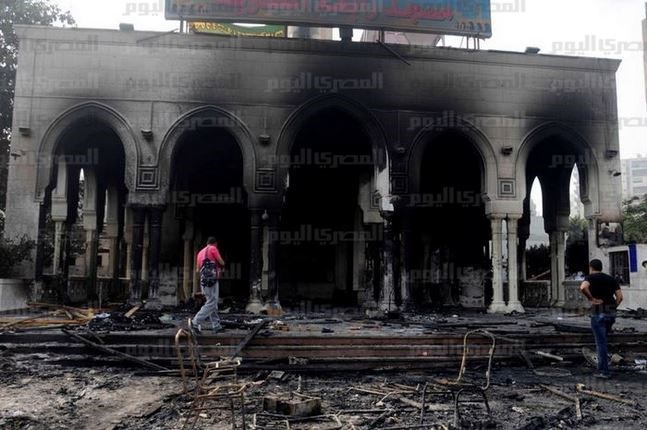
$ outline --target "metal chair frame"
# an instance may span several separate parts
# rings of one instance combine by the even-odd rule
[[[463,394],[471,393],[481,395],[488,417],[491,417],[491,411],[486,393],[491,384],[491,372],[494,355],[496,347],[496,337],[491,333],[486,330],[480,329],[466,332],[463,341],[463,351],[461,365],[457,379],[453,381],[441,380],[434,380],[432,384],[442,389],[429,394],[434,395],[449,395],[453,396],[454,406],[454,426],[458,427],[461,421],[460,404],[460,399]],[[475,335],[480,335],[484,337],[489,338],[492,342],[489,349],[487,368],[485,374],[485,381],[483,385],[465,381],[469,354],[469,349],[468,340]],[[421,416],[421,424],[423,424],[424,418],[424,407]]]
[[[219,361],[202,364],[200,357],[197,340],[191,332],[180,328],[175,337],[175,345],[185,394],[193,396],[191,410],[193,421],[190,428],[194,428],[202,412],[215,409],[208,406],[208,402],[228,401],[231,414],[232,430],[237,430],[235,401],[239,401],[242,421],[242,429],[246,430],[245,394],[248,384],[238,382],[237,370],[241,363],[240,358],[230,359],[224,358]],[[186,358],[182,352],[182,342],[183,338],[188,352],[188,359],[190,363],[191,375],[188,374],[184,363]],[[190,376],[195,378],[195,386],[190,389]],[[188,424],[192,416],[187,416],[183,428],[184,429]]]

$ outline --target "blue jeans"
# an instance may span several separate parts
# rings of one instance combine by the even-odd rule
[[[213,329],[217,329],[221,327],[220,323],[220,319],[218,315],[219,287],[219,283],[218,282],[212,287],[202,287],[202,291],[207,301],[193,319],[192,321],[194,325],[201,327],[204,322],[208,319],[210,320]]]
[[[615,317],[608,314],[601,313],[603,314],[596,314],[591,316],[591,324],[596,344],[598,359],[598,371],[605,374],[609,374],[608,350],[607,337],[612,328],[612,327],[615,322]]]

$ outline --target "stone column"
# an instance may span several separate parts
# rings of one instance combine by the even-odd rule
[[[557,242],[557,268],[558,272],[557,295],[557,299],[556,306],[562,308],[565,304],[566,296],[564,283],[566,275],[565,272],[565,254],[566,246],[565,239],[566,233],[563,231],[556,232]]]
[[[52,275],[58,275],[61,271],[61,262],[63,235],[65,221],[57,220],[53,220],[55,229],[54,236],[54,249],[52,267]]]
[[[381,262],[382,273],[380,294],[378,304],[379,309],[388,312],[399,309],[395,302],[393,266],[393,211],[382,211],[381,214],[384,220],[383,227],[383,245],[382,249]]]
[[[51,217],[55,227],[54,236],[54,249],[52,265],[52,275],[58,275],[62,273],[62,257],[64,253],[63,247],[64,241],[64,233],[67,229],[67,224],[68,204],[65,196],[57,195],[58,188],[54,192],[52,199]]]
[[[200,272],[199,274],[200,269],[197,265],[197,254],[204,246],[200,240],[201,238],[196,237],[193,243],[194,248],[193,249],[192,267],[193,277],[193,297],[201,293],[200,278]]]
[[[34,265],[34,279],[36,282],[34,289],[37,297],[43,290],[43,285],[42,280],[44,272],[44,266],[45,252],[44,245],[45,239],[43,234],[46,222],[47,207],[44,203],[40,203],[38,207],[38,228],[36,240],[35,258]]]
[[[395,302],[398,310],[402,309],[403,300],[402,289],[403,291],[402,278],[402,226],[401,219],[399,219],[394,215],[394,219],[392,223],[392,236],[393,240],[392,245],[392,262],[393,284]]]
[[[93,301],[96,297],[98,237],[97,229],[98,225],[97,209],[99,189],[96,174],[93,169],[84,169],[84,190],[83,213],[83,226],[86,235],[85,250],[85,274],[87,285],[88,298]]]
[[[120,209],[119,192],[117,187],[111,186],[108,189],[108,195],[106,217],[104,228],[104,233],[109,242],[110,251],[109,258],[108,271],[115,282],[118,282],[119,272],[119,213]]]
[[[266,307],[268,315],[281,316],[283,312],[279,299],[278,259],[280,243],[280,221],[278,213],[268,213],[267,221],[269,233],[268,253],[267,257],[268,265],[268,277],[269,299]]]
[[[508,312],[515,312],[524,313],[525,311],[519,299],[519,295],[518,291],[519,285],[518,250],[518,222],[521,217],[520,215],[508,215],[507,222],[507,226],[508,260],[508,274],[509,296],[509,301],[507,306]]]
[[[144,243],[145,211],[144,207],[140,206],[131,206],[132,218],[132,235],[131,244],[132,248],[130,266],[130,277],[131,291],[130,302],[132,305],[141,303],[142,293],[141,289],[142,285],[142,263]]]
[[[564,288],[565,274],[565,232],[557,230],[550,233],[551,270],[551,302],[554,307],[563,307],[565,303],[565,292]]]
[[[402,306],[405,310],[413,307],[412,299],[414,284],[412,275],[414,255],[413,214],[411,210],[405,210],[402,215],[402,227],[401,252],[403,264],[400,283],[402,291]]]
[[[147,211],[145,211],[144,229],[142,259],[142,265],[141,278],[143,287],[148,286],[149,282],[149,272],[150,240],[150,220]]]
[[[526,251],[527,244],[527,240],[521,240],[519,245],[520,249],[519,255],[520,253],[520,278],[523,283],[527,280],[527,249]]]
[[[557,251],[556,253],[557,245],[557,239],[555,230],[548,232],[549,238],[549,248],[550,256],[551,274],[550,297],[550,305],[552,306],[556,304],[557,300],[558,268],[557,267]]]
[[[263,218],[263,211],[258,209],[250,209],[250,254],[249,277],[250,288],[249,299],[246,309],[247,312],[258,314],[263,310],[263,304],[261,299],[261,295],[263,268],[263,231],[264,227]]]
[[[530,235],[530,214],[525,214],[519,222],[518,225],[519,248],[520,272],[520,278],[522,282],[527,280],[527,253],[526,249],[528,240]],[[529,208],[525,210],[529,210]]]
[[[494,214],[490,215],[492,235],[492,253],[491,257],[492,269],[493,300],[488,309],[488,313],[503,313],[507,312],[507,307],[504,301],[503,290],[502,255],[502,225],[503,215]]]
[[[61,272],[62,248],[64,227],[67,221],[68,213],[68,207],[67,194],[68,188],[67,175],[68,177],[67,167],[64,160],[60,160],[58,167],[56,187],[52,193],[51,217],[55,227],[54,242],[54,252],[52,266],[52,274],[57,275]]]
[[[123,238],[126,245],[126,261],[125,276],[130,279],[132,259],[133,259],[132,254],[132,239],[133,235],[132,228],[132,220],[133,216],[131,207],[127,207],[125,210],[124,223],[124,227]]]
[[[152,309],[161,309],[162,305],[159,297],[160,269],[161,244],[162,224],[164,208],[160,206],[155,206],[150,209],[149,226],[149,241],[150,245],[149,250],[148,270],[149,276],[149,291],[148,300],[146,306]]]
[[[183,257],[183,271],[182,294],[185,301],[187,301],[192,297],[193,263],[194,258],[193,249],[193,245],[194,229],[193,222],[189,220],[185,220],[185,229],[183,237],[184,244]]]

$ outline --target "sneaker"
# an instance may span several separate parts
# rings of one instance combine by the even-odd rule
[[[606,373],[598,372],[593,375],[593,377],[599,379],[610,379],[610,374]]]
[[[224,327],[220,325],[212,327],[212,331],[215,333],[219,332],[224,330]]]
[[[191,332],[195,335],[199,335],[203,333],[202,332],[200,325],[194,325],[191,318],[189,318],[188,321],[188,327]]]

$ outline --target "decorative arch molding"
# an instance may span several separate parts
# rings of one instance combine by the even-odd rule
[[[113,130],[120,140],[125,154],[125,184],[129,191],[135,191],[137,167],[139,163],[140,153],[136,137],[129,122],[115,109],[105,104],[94,101],[90,101],[73,106],[62,113],[50,124],[43,136],[38,151],[36,193],[36,200],[40,201],[44,199],[46,189],[53,179],[52,175],[56,153],[63,138],[70,131],[80,122],[86,120],[96,121],[103,124]]]
[[[574,160],[573,164],[577,164],[581,174],[580,187],[582,203],[593,213],[598,212],[600,199],[599,192],[599,161],[593,148],[581,134],[571,127],[555,121],[551,121],[540,125],[529,132],[522,140],[515,162],[515,170],[520,186],[520,196],[526,196],[529,191],[526,185],[526,176],[529,159],[531,151],[551,138],[557,137],[568,142],[580,151],[584,160]],[[586,169],[582,168],[585,163]]]
[[[419,192],[422,172],[422,161],[424,153],[429,147],[434,145],[434,140],[441,135],[447,133],[456,133],[465,137],[473,146],[479,154],[482,167],[481,174],[481,191],[485,202],[497,197],[498,160],[487,136],[474,125],[458,116],[454,120],[456,126],[440,130],[431,125],[421,130],[415,137],[409,149],[407,163],[409,183],[411,192]]]
[[[311,119],[325,110],[335,109],[355,119],[362,127],[371,142],[374,160],[380,162],[375,167],[375,179],[376,187],[382,197],[390,196],[390,184],[388,140],[384,129],[379,121],[366,106],[348,97],[337,94],[333,95],[325,95],[314,98],[301,105],[290,114],[282,127],[279,135],[276,153],[279,160],[290,155],[298,134]],[[278,166],[278,174],[281,186],[280,193],[284,192],[289,170],[289,166]]]
[[[169,129],[163,138],[158,156],[158,163],[160,183],[160,191],[163,196],[168,196],[171,184],[171,176],[175,153],[184,134],[199,125],[224,128],[231,134],[239,148],[243,159],[243,185],[248,193],[254,191],[254,179],[255,165],[254,140],[250,131],[241,119],[229,111],[214,105],[208,105],[195,108],[183,114]]]

